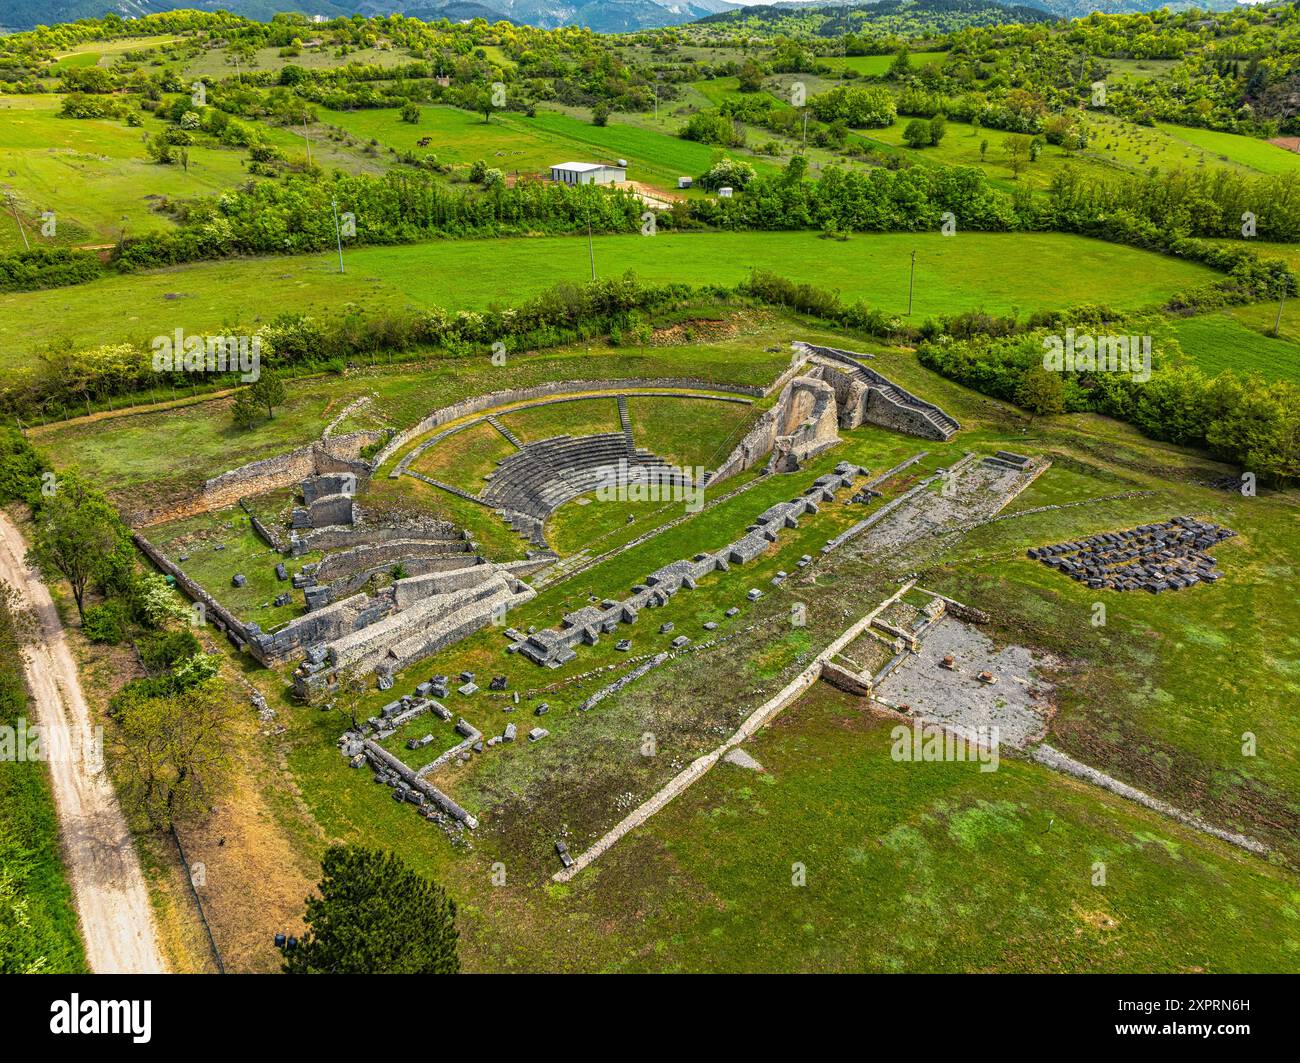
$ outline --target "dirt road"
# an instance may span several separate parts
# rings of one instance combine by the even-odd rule
[[[148,894],[133,843],[107,775],[99,769],[103,757],[79,755],[94,748],[89,711],[64,631],[45,584],[22,564],[26,546],[14,524],[0,512],[0,578],[15,587],[40,620],[43,640],[25,650],[25,668],[41,730],[41,743],[49,764],[66,865],[78,912],[88,964],[95,973],[146,973],[166,970],[157,946]]]

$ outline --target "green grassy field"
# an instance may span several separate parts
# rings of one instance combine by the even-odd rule
[[[1231,370],[1241,375],[1257,371],[1270,378],[1291,380],[1300,383],[1300,344],[1284,336],[1274,337],[1247,326],[1233,314],[1221,313],[1177,320],[1173,326],[1173,331],[1183,350],[1197,366],[1211,374],[1224,370]],[[1261,308],[1251,307],[1246,309],[1258,312]],[[1266,315],[1271,326],[1274,317]]]
[[[481,115],[451,107],[423,105],[418,124],[402,122],[397,109],[371,109],[347,112],[319,109],[320,119],[366,141],[372,140],[399,151],[428,152],[443,162],[464,166],[480,160],[506,172],[525,174],[548,173],[551,166],[565,161],[608,161],[627,159],[629,179],[671,189],[679,176],[698,176],[710,166],[716,149],[615,118],[602,128],[565,112],[539,109],[533,118],[501,111],[487,124]],[[758,160],[756,168],[772,172],[775,168]],[[427,148],[417,147],[418,140],[432,138]]]
[[[460,488],[476,495],[486,486],[484,478],[493,471],[497,463],[515,452],[515,448],[492,426],[484,422],[462,430],[444,440],[437,446],[427,451],[412,464],[412,470]]]
[[[526,444],[564,434],[574,436],[616,432],[620,430],[617,407],[614,398],[593,398],[519,410],[501,415],[498,420]]]
[[[321,560],[316,551],[287,559],[266,544],[253,530],[248,517],[239,506],[213,511],[146,529],[145,535],[167,557],[243,621],[256,623],[269,632],[304,612],[302,597],[288,581],[279,581],[275,573],[275,566],[283,561],[291,575],[298,572],[303,565]],[[272,604],[277,595],[292,591],[291,603],[279,606]],[[232,586],[232,578],[236,573],[244,575],[247,583],[241,589]]]
[[[824,64],[835,69],[847,69],[852,70],[863,76],[881,76],[887,73],[896,58],[893,54],[885,55],[853,56],[828,56],[821,59]],[[924,66],[941,65],[948,55],[947,50],[937,52],[912,52],[909,57],[912,69],[917,70]]]
[[[586,239],[556,238],[449,241],[394,247],[367,247],[345,252],[347,272],[340,276],[333,255],[236,260],[170,268],[127,276],[114,276],[75,287],[6,296],[10,312],[0,318],[0,364],[22,364],[24,354],[62,336],[79,346],[130,339],[144,342],[180,327],[195,333],[221,328],[224,334],[257,327],[287,309],[331,319],[352,304],[373,312],[410,305],[439,305],[454,309],[481,309],[493,303],[508,305],[562,281],[581,283],[591,275]],[[652,238],[635,235],[599,237],[593,242],[598,275],[620,275],[631,269],[647,281],[733,285],[758,268],[831,289],[896,315],[907,311],[910,255],[917,250],[914,320],[976,308],[1004,314],[1090,302],[1134,309],[1160,302],[1176,291],[1211,282],[1216,275],[1206,267],[1117,245],[1065,235],[960,233],[950,240],[935,233],[857,235],[845,242],[828,242],[811,233],[660,234]],[[45,332],[33,336],[29,321],[49,322]]]
[[[1212,159],[1233,164],[1271,175],[1300,172],[1300,155],[1286,150],[1261,139],[1210,130],[1164,124],[1155,127],[1175,141],[1188,144],[1197,154],[1198,163],[1202,155],[1207,161]]]
[[[59,117],[60,96],[0,96],[0,193],[13,193],[30,244],[109,244],[126,235],[172,227],[171,219],[153,208],[162,198],[181,199],[218,194],[248,179],[246,151],[229,147],[196,145],[189,149],[189,171],[178,165],[157,165],[146,154],[144,140],[165,128],[166,123],[142,113],[143,125],[133,128],[117,120],[73,120]],[[316,162],[354,172],[380,170],[379,165],[325,139],[313,148]],[[304,138],[280,127],[262,126],[267,140],[291,157],[305,153]],[[7,203],[0,217],[0,251],[19,250],[25,245]],[[55,213],[56,230],[53,238],[41,235],[42,212]]]
[[[717,468],[738,442],[745,430],[757,416],[754,407],[740,404],[686,401],[648,397],[634,397],[629,400],[629,416],[637,445],[649,449],[678,467],[689,468],[700,467]]]

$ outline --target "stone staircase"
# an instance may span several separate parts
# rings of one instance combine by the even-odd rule
[[[937,436],[947,441],[960,427],[957,421],[936,407],[924,403],[891,384],[881,385],[867,382],[885,400],[920,417],[923,421],[932,426]]]
[[[629,455],[635,453],[636,449],[629,412],[627,395],[618,395],[617,404],[620,422]]]
[[[516,437],[512,431],[504,425],[494,416],[489,415],[485,418],[488,424],[492,427],[517,449],[522,451],[526,445]]]

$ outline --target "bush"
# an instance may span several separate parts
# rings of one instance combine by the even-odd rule
[[[809,101],[809,107],[817,118],[826,122],[841,121],[853,128],[882,128],[890,126],[898,113],[893,96],[887,89],[876,87],[842,85],[828,92],[813,96]]]
[[[95,252],[56,247],[38,247],[0,256],[0,291],[15,292],[60,287],[83,283],[102,275],[103,267]]]
[[[709,170],[697,179],[702,188],[713,190],[723,187],[731,187],[737,189],[743,189],[755,179],[756,173],[752,165],[744,161],[728,157],[716,160]]]
[[[114,600],[99,605],[91,606],[86,609],[83,624],[83,632],[90,641],[102,644],[120,644],[125,637],[127,622],[126,610],[120,601]]]
[[[918,150],[930,143],[930,127],[928,122],[920,119],[912,119],[903,130],[903,139],[908,146]]]

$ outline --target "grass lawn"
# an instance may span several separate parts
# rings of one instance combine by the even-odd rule
[[[294,590],[291,581],[279,581],[275,573],[276,565],[283,562],[292,577],[303,565],[321,560],[317,550],[294,558],[286,558],[270,547],[254,532],[248,517],[240,507],[231,507],[148,528],[143,534],[167,557],[242,621],[258,623],[264,631],[271,631],[305,612],[302,594]],[[291,602],[275,607],[273,599],[283,593],[291,593]],[[244,574],[247,583],[241,589],[231,585],[234,574]],[[182,553],[187,554],[187,561],[179,560]]]
[[[738,442],[757,415],[753,406],[730,403],[679,400],[649,397],[632,397],[627,405],[637,446],[649,449],[678,467],[689,468],[700,466],[711,469],[718,467]]]
[[[22,355],[62,336],[81,346],[130,338],[142,342],[181,326],[188,332],[251,330],[286,309],[331,318],[352,303],[374,312],[414,304],[479,310],[495,302],[508,305],[564,280],[580,283],[590,275],[587,240],[568,236],[531,239],[446,241],[396,247],[365,247],[346,252],[347,273],[340,275],[332,254],[236,260],[177,267],[104,279],[74,287],[6,296],[10,312],[0,318],[0,365],[22,364]],[[1092,302],[1133,309],[1165,300],[1172,292],[1211,282],[1217,275],[1205,266],[1067,234],[959,234],[950,240],[937,233],[856,235],[844,243],[823,241],[814,233],[719,233],[658,234],[596,237],[596,270],[604,277],[632,270],[647,281],[736,285],[757,268],[840,291],[843,297],[902,315],[907,309],[910,254],[917,250],[914,320],[976,308],[1003,314]],[[47,321],[48,329],[34,336],[27,322]]]
[[[613,397],[587,399],[529,408],[501,415],[498,420],[526,444],[561,435],[577,436],[617,432],[621,431],[616,402]]]
[[[1300,156],[1261,139],[1211,130],[1163,124],[1155,127],[1175,140],[1190,145],[1206,158],[1234,164],[1271,175],[1300,172]]]
[[[412,466],[412,470],[460,488],[472,494],[478,494],[486,485],[484,478],[493,471],[499,462],[516,452],[516,448],[488,423],[482,422],[455,433],[424,453]]]
[[[1273,337],[1246,325],[1236,314],[1236,309],[1253,311],[1256,317],[1262,308],[1270,312],[1265,315],[1270,328],[1275,317],[1276,305],[1264,307],[1237,308],[1231,313],[1219,313],[1177,320],[1173,324],[1173,331],[1183,350],[1195,364],[1211,375],[1228,368],[1241,375],[1257,371],[1270,378],[1287,379],[1300,383],[1300,344],[1283,336]]]
[[[885,55],[851,56],[823,56],[819,61],[832,68],[853,70],[864,76],[882,76],[887,73],[896,58],[893,54]],[[912,52],[909,56],[912,69],[917,70],[924,66],[941,65],[948,55],[947,50],[937,52]]]

